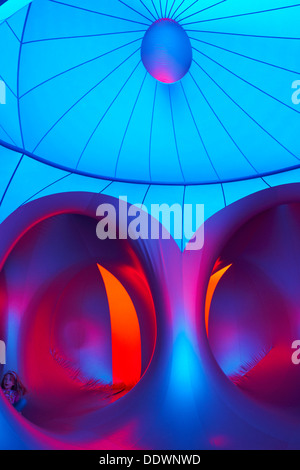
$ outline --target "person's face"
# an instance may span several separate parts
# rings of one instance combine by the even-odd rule
[[[7,374],[4,379],[4,389],[7,390],[11,390],[14,384],[14,379],[12,375],[8,374]]]

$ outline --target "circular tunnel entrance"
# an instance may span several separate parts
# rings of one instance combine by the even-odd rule
[[[96,236],[96,219],[83,215],[67,213],[47,218],[30,229],[17,243],[7,259],[1,273],[0,283],[1,299],[1,330],[7,346],[7,368],[17,370],[28,390],[27,404],[23,412],[24,417],[42,428],[61,434],[67,434],[82,428],[82,423],[91,423],[94,428],[93,414],[127,394],[139,381],[145,373],[153,356],[156,340],[156,318],[154,305],[146,274],[141,261],[127,240],[110,240],[100,241]]]
[[[300,338],[300,318],[299,314],[300,296],[299,286],[300,282],[300,203],[291,203],[277,206],[254,217],[246,223],[232,236],[217,258],[208,285],[205,314],[206,328],[210,347],[221,369],[226,375],[241,391],[255,400],[269,407],[275,408],[299,420],[300,412],[298,393],[300,382],[300,369],[292,361],[293,352],[292,343]]]

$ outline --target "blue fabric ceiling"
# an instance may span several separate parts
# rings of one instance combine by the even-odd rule
[[[113,180],[154,184],[200,184],[230,182],[267,175],[300,166],[300,140],[296,137],[300,127],[300,107],[292,103],[292,83],[300,77],[299,3],[281,0],[226,0],[221,1],[139,0],[36,0],[0,25],[0,42],[6,46],[1,52],[0,77],[7,84],[7,104],[0,107],[0,137],[2,144],[30,157],[67,171]],[[171,17],[186,30],[193,48],[193,60],[190,70],[180,82],[168,85],[156,81],[145,69],[141,59],[141,43],[146,32],[155,19]]]

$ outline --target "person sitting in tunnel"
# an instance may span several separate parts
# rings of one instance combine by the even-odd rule
[[[3,377],[1,384],[1,388],[3,393],[8,400],[14,407],[17,411],[22,412],[27,402],[24,398],[24,395],[28,392],[18,376],[14,371],[8,371]]]

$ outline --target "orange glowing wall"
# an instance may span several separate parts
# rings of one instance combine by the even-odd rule
[[[210,278],[208,286],[206,299],[205,308],[205,323],[207,336],[208,336],[209,326],[209,317],[211,304],[215,290],[221,279],[227,271],[232,265],[233,264],[231,264],[213,274]]]
[[[139,322],[135,308],[131,299],[127,291],[117,278],[99,264],[98,267],[103,279],[109,304],[111,324],[112,350],[113,383],[123,383],[129,386],[136,384],[139,380],[141,376],[141,338]]]

